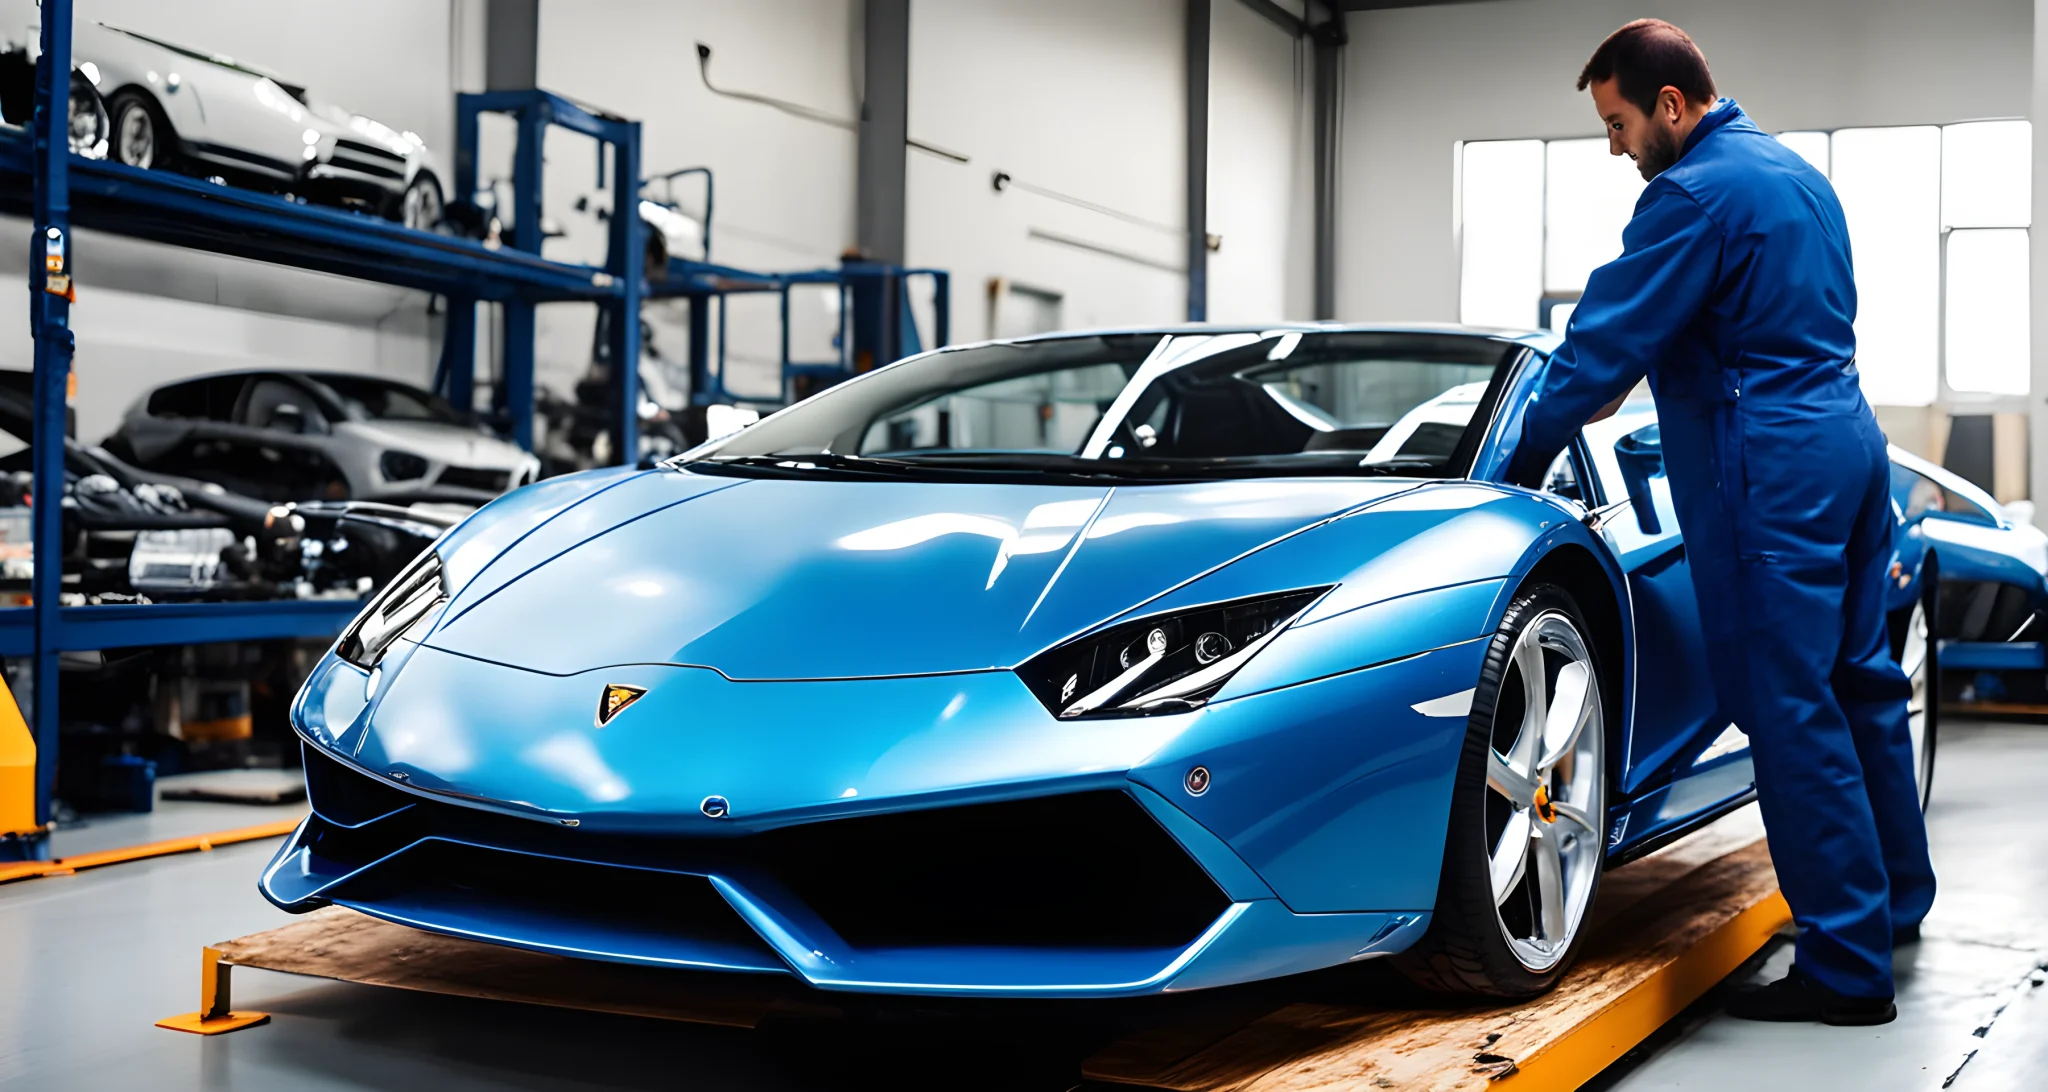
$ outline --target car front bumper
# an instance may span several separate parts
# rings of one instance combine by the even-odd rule
[[[1343,754],[1318,760],[1343,775],[1238,840],[1267,852],[1291,825],[1276,859],[1248,859],[1211,828],[1204,803],[1156,776],[1192,738],[1253,723],[1278,748],[1297,730],[1324,731],[1328,704],[1405,685],[1412,701],[1436,697],[1451,649],[1175,716],[1078,723],[1054,721],[1010,672],[822,682],[734,682],[706,668],[639,664],[568,676],[543,675],[420,646],[404,646],[377,679],[329,656],[294,703],[314,812],[262,874],[265,897],[294,913],[333,903],[418,928],[553,953],[650,965],[792,974],[819,988],[914,994],[1105,997],[1184,990],[1286,975],[1402,950],[1426,930],[1441,851],[1441,820],[1408,837],[1381,824],[1383,845],[1353,846],[1321,871],[1362,873],[1350,908],[1326,913],[1307,891],[1290,900],[1261,874],[1296,875],[1375,793],[1429,791],[1413,724],[1388,714],[1409,745],[1388,758],[1400,781],[1366,776]],[[645,687],[647,694],[600,729],[593,716],[603,684]],[[1455,766],[1455,746],[1435,761]]]

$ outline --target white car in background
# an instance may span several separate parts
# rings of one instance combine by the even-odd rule
[[[382,377],[350,373],[256,370],[219,373],[170,383],[143,394],[102,446],[121,460],[148,471],[212,482],[232,491],[268,500],[358,500],[403,505],[424,503],[478,506],[538,478],[540,461],[517,446],[487,433],[471,418],[427,390]]]
[[[98,90],[110,121],[107,157],[134,167],[168,169],[248,187],[292,194],[317,203],[364,209],[425,231],[441,226],[446,203],[443,174],[421,139],[325,101],[276,74],[231,57],[176,45],[142,33],[80,20],[74,28],[73,61]]]

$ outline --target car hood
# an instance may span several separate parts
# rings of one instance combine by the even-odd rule
[[[557,675],[622,664],[684,664],[712,668],[735,680],[863,678],[1007,668],[1281,537],[1416,486],[1402,480],[1266,480],[1138,486],[756,480],[663,471],[620,480],[563,504],[513,501],[496,527],[488,519],[448,553],[453,599],[425,643],[442,650]]]
[[[369,420],[348,422],[336,426],[336,432],[355,436],[379,447],[410,452],[436,462],[468,467],[511,470],[525,465],[531,456],[515,445],[480,433],[471,428],[430,421]]]

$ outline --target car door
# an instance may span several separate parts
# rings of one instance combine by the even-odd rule
[[[1599,501],[1597,529],[1626,572],[1635,622],[1636,662],[1635,718],[1624,764],[1622,794],[1633,801],[1621,835],[1632,841],[1657,834],[1754,786],[1747,738],[1721,707],[1709,673],[1695,589],[1662,458],[1661,434],[1652,405],[1643,401],[1628,404],[1611,418],[1585,426],[1579,439]]]

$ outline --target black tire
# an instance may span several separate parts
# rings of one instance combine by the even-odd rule
[[[422,171],[413,178],[404,191],[392,197],[386,205],[384,215],[388,219],[415,230],[442,233],[447,231],[447,214],[444,195],[440,184],[432,173]]]
[[[1532,971],[1510,950],[1492,894],[1488,854],[1494,835],[1487,824],[1487,758],[1494,745],[1495,717],[1515,646],[1523,630],[1548,612],[1562,613],[1584,636],[1593,653],[1597,679],[1604,679],[1608,665],[1600,664],[1591,630],[1571,594],[1555,584],[1536,584],[1522,590],[1506,611],[1490,645],[1472,701],[1466,739],[1455,781],[1436,907],[1428,932],[1411,948],[1390,958],[1393,966],[1416,984],[1433,992],[1521,999],[1550,990],[1576,959],[1586,940],[1589,908],[1561,959],[1543,971]],[[1598,892],[1599,869],[1595,869],[1585,905],[1590,908]],[[1606,770],[1601,770],[1601,800],[1604,805]],[[1597,850],[1604,864],[1605,839],[1600,837]]]
[[[117,92],[108,103],[109,129],[109,145],[107,157],[113,161],[140,168],[170,170],[176,169],[178,143],[174,130],[155,99],[145,91],[130,87]],[[124,127],[139,126],[148,133],[146,148],[135,132]]]

